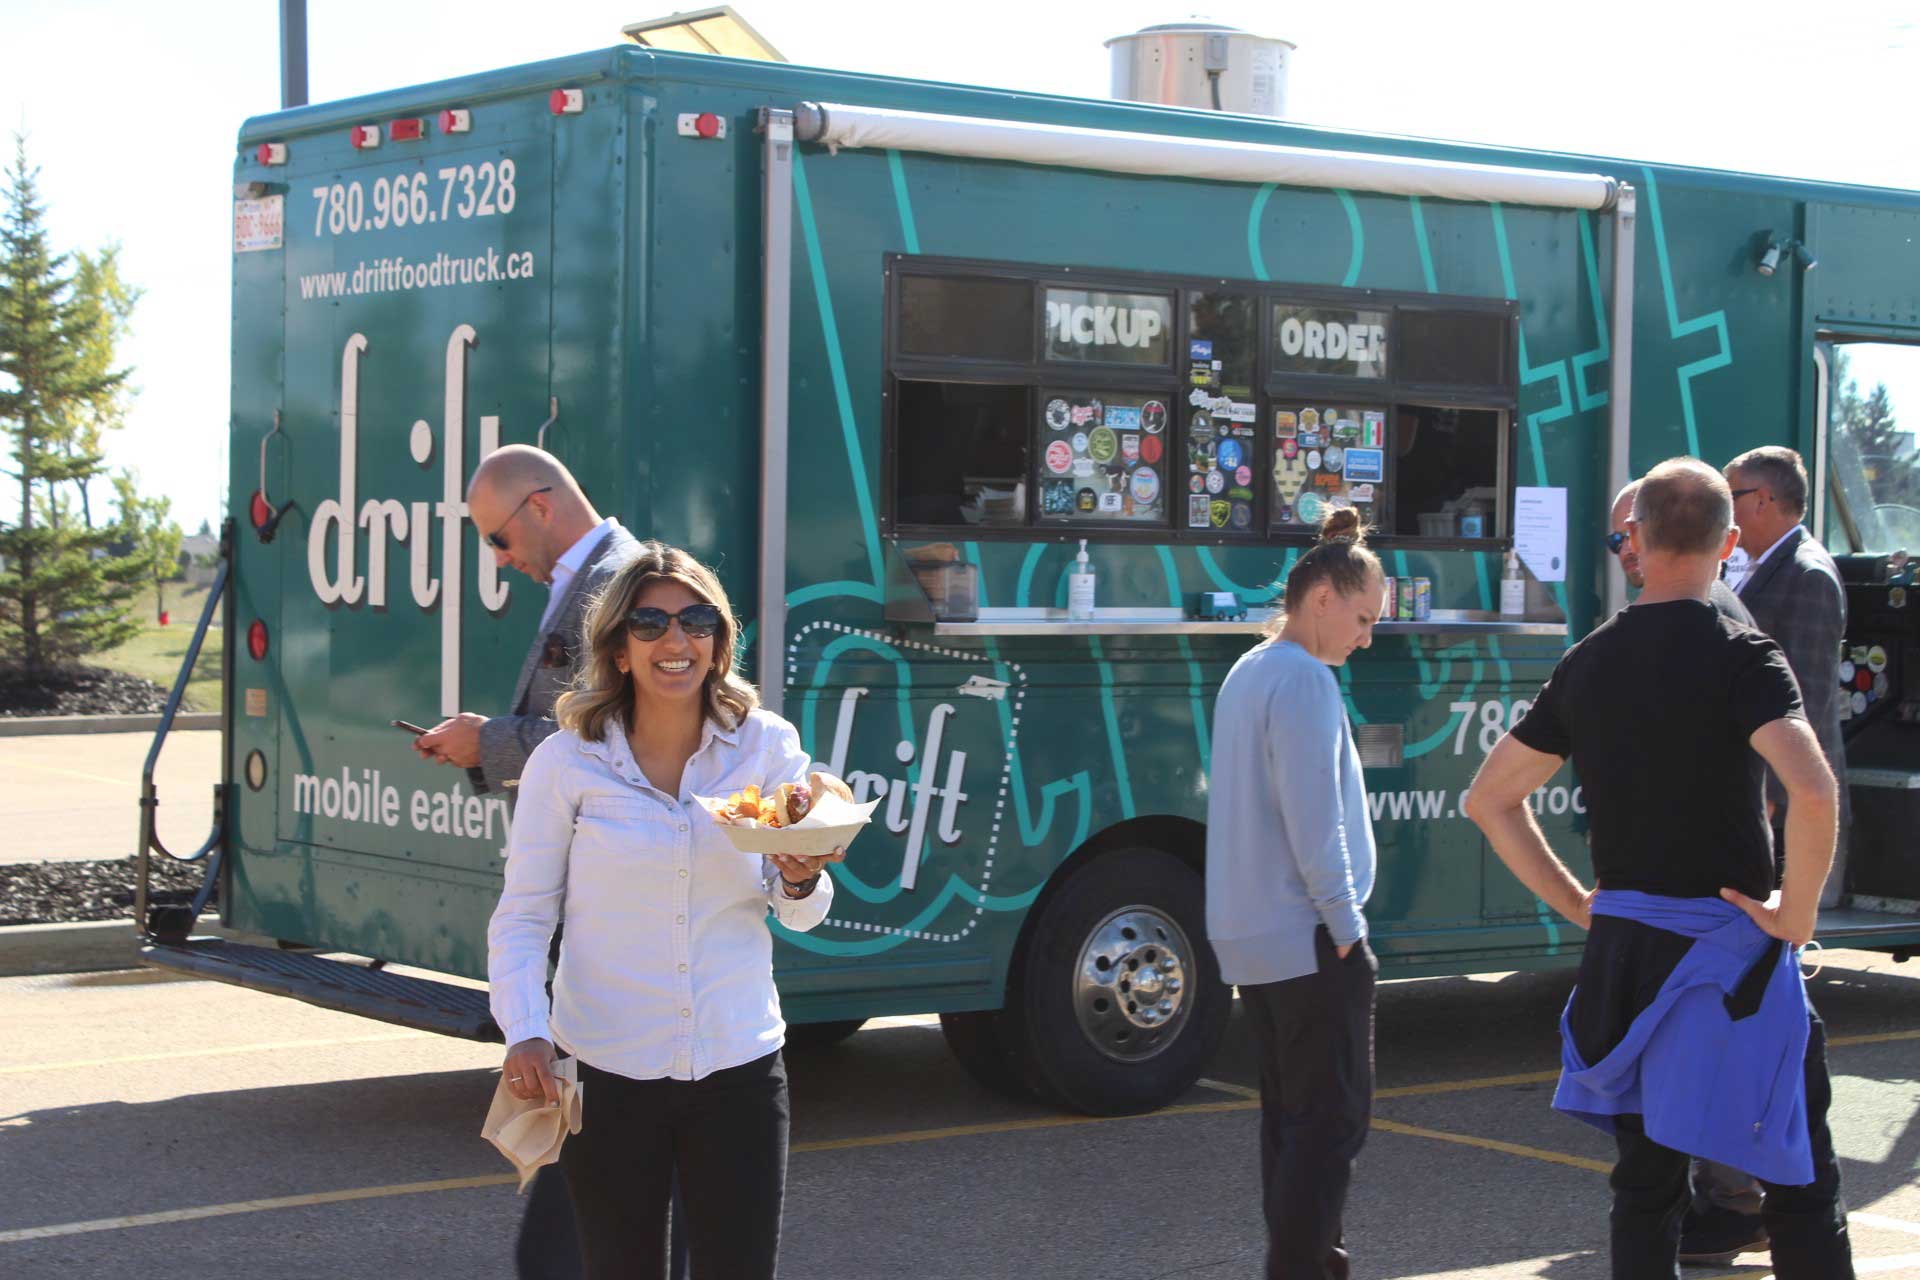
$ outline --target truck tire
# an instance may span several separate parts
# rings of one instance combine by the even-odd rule
[[[950,1051],[973,1080],[990,1091],[1014,1100],[1031,1100],[1033,1095],[1005,1041],[1007,1015],[1001,1009],[939,1014],[941,1029]]]
[[[1095,1115],[1137,1114],[1167,1105],[1190,1089],[1216,1053],[1226,1030],[1231,1000],[1205,936],[1204,881],[1199,872],[1177,857],[1159,850],[1135,848],[1106,853],[1078,869],[1048,900],[1029,932],[1007,1013],[1017,1015],[1018,1041],[1007,1060],[1022,1064],[1038,1094]]]

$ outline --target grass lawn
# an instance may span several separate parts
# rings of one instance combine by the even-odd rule
[[[206,588],[170,582],[163,593],[170,616],[170,626],[157,626],[154,590],[148,586],[134,600],[133,617],[145,624],[142,632],[121,646],[86,659],[93,664],[145,678],[170,689],[177,676],[206,600]],[[193,676],[189,682],[183,708],[198,711],[221,711],[222,634],[217,616],[207,636]]]

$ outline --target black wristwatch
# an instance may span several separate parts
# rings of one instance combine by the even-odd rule
[[[814,891],[821,877],[821,873],[817,872],[803,882],[790,882],[782,875],[778,875],[784,896],[790,900],[801,900],[810,896]]]

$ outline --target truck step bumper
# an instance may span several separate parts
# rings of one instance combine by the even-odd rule
[[[369,968],[365,964],[211,938],[193,938],[177,943],[147,943],[138,950],[142,964],[296,999],[321,1007],[460,1038],[497,1043],[503,1038],[490,1013],[487,991]]]

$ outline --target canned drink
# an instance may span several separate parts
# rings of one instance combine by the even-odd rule
[[[1418,621],[1426,621],[1431,619],[1431,580],[1424,577],[1415,577],[1414,584],[1413,618]]]
[[[1384,603],[1380,618],[1384,620],[1390,620],[1395,617],[1397,609],[1397,579],[1388,575],[1384,580]]]
[[[1413,620],[1415,615],[1416,598],[1414,578],[1399,578],[1397,582],[1397,598],[1396,617],[1401,620]]]

